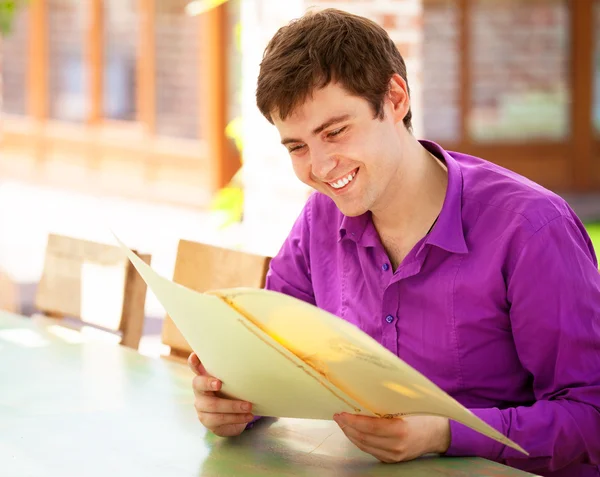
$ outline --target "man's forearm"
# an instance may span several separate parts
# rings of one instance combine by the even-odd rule
[[[528,458],[515,450],[503,445],[456,422],[451,422],[451,443],[446,455],[457,456],[476,456],[507,463],[525,470],[534,471],[556,471],[573,462],[589,462],[597,464],[600,462],[600,410],[591,405],[567,400],[539,401],[530,407],[520,407],[501,410],[496,408],[480,409],[471,409],[474,414],[506,436],[520,445],[530,454]]]

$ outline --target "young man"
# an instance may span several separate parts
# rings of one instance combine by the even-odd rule
[[[351,415],[334,416],[336,421],[355,445],[386,463],[407,460],[432,452],[449,455],[481,456],[547,476],[600,476],[600,275],[591,242],[578,218],[561,198],[524,178],[481,159],[445,150],[433,142],[419,141],[411,134],[410,100],[404,61],[385,31],[370,20],[334,10],[308,14],[278,31],[267,47],[258,80],[257,103],[264,116],[276,126],[299,179],[315,189],[278,255],[272,260],[266,287],[308,301],[354,324],[426,376],[485,421],[529,451],[529,458],[445,418],[417,416],[390,420]],[[201,422],[216,434],[229,436],[241,433],[252,419],[251,404],[221,399],[216,393],[221,383],[207,375],[194,354],[189,361],[195,372],[196,407]]]

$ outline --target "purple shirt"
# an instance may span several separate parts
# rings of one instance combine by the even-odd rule
[[[431,152],[444,161],[448,169],[448,187],[441,214],[431,232],[417,243],[394,273],[369,214],[346,218],[326,195],[315,193],[310,197],[277,256],[271,262],[266,287],[305,300],[352,323],[411,365],[489,424],[530,452],[529,458],[451,420],[451,445],[447,455],[479,456],[543,475],[577,477],[600,476],[600,273],[590,239],[576,215],[561,198],[529,180],[479,158],[444,150],[434,142],[420,141]]]

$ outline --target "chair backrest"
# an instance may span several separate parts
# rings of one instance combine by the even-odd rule
[[[9,275],[9,274],[0,269],[0,310],[15,313],[20,312],[19,293],[18,286],[15,282]]]
[[[121,335],[121,345],[137,349],[142,335],[147,286],[133,266],[118,247],[50,233],[48,239],[43,270],[36,294],[35,304],[37,309],[46,316],[59,319],[71,319]],[[151,255],[137,254],[141,259],[150,265]]]
[[[271,258],[264,256],[180,239],[177,252],[173,281],[196,291],[203,292],[210,290],[237,287],[253,287],[260,288],[264,287],[266,276]],[[167,316],[164,322],[162,332],[162,343],[170,347],[170,357],[187,359],[192,350],[187,342],[176,327],[171,318]]]

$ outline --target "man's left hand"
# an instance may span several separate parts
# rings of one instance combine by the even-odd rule
[[[372,455],[381,461],[387,463],[393,463],[411,460],[429,453],[446,453],[450,444],[450,428],[448,419],[434,416],[409,416],[401,418],[382,418],[354,415],[345,413],[334,416],[334,419],[353,444],[363,451]]]

